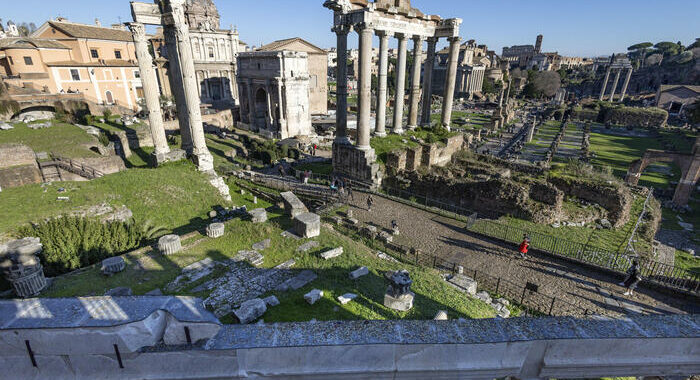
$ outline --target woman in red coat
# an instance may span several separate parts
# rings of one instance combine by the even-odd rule
[[[529,240],[526,235],[525,237],[524,235],[524,239],[522,243],[520,244],[519,249],[519,253],[521,257],[521,258],[525,259],[529,249]]]

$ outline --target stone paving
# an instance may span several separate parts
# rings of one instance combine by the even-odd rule
[[[377,196],[371,213],[366,210],[366,194],[358,192],[352,205],[354,217],[365,223],[372,223],[383,228],[390,228],[392,220],[397,220],[402,234],[394,238],[397,243],[420,249],[424,252],[465,266],[465,274],[469,276],[469,268],[521,284],[527,281],[539,285],[539,292],[588,309],[606,309],[608,315],[636,314],[654,314],[700,312],[700,307],[681,297],[676,297],[645,288],[638,288],[633,297],[623,297],[624,289],[616,284],[622,280],[622,275],[615,276],[577,266],[548,256],[533,254],[526,260],[516,259],[515,254],[517,247],[486,239],[468,232],[464,228],[464,223],[440,216]]]
[[[212,291],[204,301],[205,306],[212,308],[218,318],[231,312],[232,308],[237,306],[246,301],[260,296],[275,289],[282,284],[294,277],[296,273],[289,270],[294,264],[293,260],[282,264],[272,269],[263,269],[252,267],[246,263],[233,260],[228,260],[219,264],[225,268],[226,274],[208,281],[192,289],[193,294],[204,291]]]
[[[555,155],[555,159],[562,161],[566,161],[571,158],[579,158],[581,151],[581,145],[583,141],[583,126],[577,123],[573,123],[568,125],[565,133]]]
[[[538,128],[537,132],[534,136],[532,142],[525,145],[525,146],[519,159],[530,162],[538,162],[543,160],[553,141],[560,129],[559,126],[551,126],[546,124],[542,124]]]

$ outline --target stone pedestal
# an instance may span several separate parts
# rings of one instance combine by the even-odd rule
[[[380,170],[380,166],[376,162],[376,155],[374,149],[363,150],[350,145],[333,143],[333,167],[335,175],[346,177],[366,183],[370,185],[374,188],[378,188],[381,184],[383,175]]]
[[[207,236],[211,238],[217,238],[223,236],[225,231],[225,225],[222,223],[212,223],[207,226],[206,231]]]
[[[301,214],[309,212],[307,208],[303,203],[294,193],[290,192],[284,192],[280,194],[283,200],[284,204],[285,214],[293,218],[294,218]]]
[[[108,258],[103,260],[101,264],[101,273],[104,275],[110,276],[117,273],[122,272],[126,267],[125,260],[120,256],[116,256],[118,257],[114,257]]]
[[[174,162],[182,160],[186,158],[186,152],[181,149],[175,149],[169,152],[159,153],[155,152],[151,154],[151,158],[153,166],[159,166],[165,163],[170,162]]]
[[[307,212],[299,215],[295,217],[293,221],[295,235],[296,234],[301,237],[306,238],[311,238],[316,237],[320,235],[320,217],[319,215]]]
[[[267,215],[266,210],[262,208],[257,208],[259,209],[254,209],[248,212],[249,216],[251,217],[251,221],[254,223],[263,223],[267,221]]]
[[[170,255],[180,251],[182,248],[180,238],[178,235],[165,235],[159,239],[158,244],[158,248],[161,253],[165,255]]]
[[[387,292],[384,298],[384,306],[394,310],[406,312],[413,308],[413,302],[415,295],[413,292],[406,293],[397,297],[393,297],[392,295]]]
[[[43,248],[39,238],[31,237],[12,241],[6,244],[0,245],[0,270],[5,278],[11,283],[16,295],[23,298],[37,295],[47,286],[47,282],[43,272],[43,268],[37,256],[42,252]]]

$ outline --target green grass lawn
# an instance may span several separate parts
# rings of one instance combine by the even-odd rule
[[[451,119],[454,125],[457,125],[461,128],[474,130],[481,129],[485,123],[490,122],[490,116],[482,114],[474,113],[463,111],[453,111]],[[431,125],[439,125],[442,119],[442,114],[431,114]],[[463,118],[469,118],[469,122],[463,125],[459,125],[454,122],[459,120]]]
[[[5,189],[0,193],[0,207],[3,211],[3,216],[0,220],[0,236],[5,235],[25,223],[69,212],[84,206],[98,205],[106,202],[114,206],[125,205],[132,210],[135,218],[141,220],[151,220],[156,224],[171,229],[186,225],[195,224],[214,206],[225,202],[209,183],[205,174],[197,172],[193,164],[183,161],[162,166],[156,169],[148,168],[134,168],[87,182],[62,182],[43,187],[39,184]],[[68,196],[70,201],[57,201],[57,196]],[[67,192],[61,193],[56,192],[59,187],[65,188]]]
[[[89,149],[86,145],[92,145],[99,144],[96,138],[88,134],[83,130],[76,126],[70,124],[53,121],[53,126],[34,130],[29,128],[23,123],[13,123],[14,129],[0,132],[0,144],[23,144],[28,146],[36,152],[41,152],[54,153],[69,158],[99,157],[99,154]]]
[[[309,170],[315,174],[319,174],[330,175],[333,170],[332,163],[308,163],[295,166],[296,170],[304,171]]]
[[[700,258],[693,256],[686,252],[678,250],[676,250],[675,257],[675,267],[684,269],[700,277]]]
[[[649,137],[645,138],[637,137],[629,137],[608,135],[596,133],[591,133],[590,138],[590,150],[593,155],[591,162],[594,166],[603,167],[610,167],[615,175],[621,178],[624,178],[632,162],[641,158],[647,149],[664,149],[660,139]],[[645,170],[640,178],[639,185],[666,188],[671,180],[680,178],[680,170],[674,165],[672,166],[673,178],[661,173]]]
[[[451,318],[487,318],[495,316],[493,309],[481,301],[468,297],[447,285],[436,270],[380,260],[368,247],[331,229],[322,228],[321,236],[315,239],[321,246],[309,253],[298,253],[295,249],[305,241],[281,237],[280,233],[291,226],[290,220],[261,199],[256,207],[268,207],[269,223],[257,224],[239,219],[230,220],[226,226],[227,233],[219,239],[209,239],[198,236],[183,242],[183,246],[200,239],[205,239],[193,247],[169,256],[164,256],[150,252],[124,255],[128,266],[124,272],[108,278],[101,277],[98,267],[88,269],[81,273],[57,278],[51,288],[41,296],[50,297],[102,295],[106,290],[119,286],[130,286],[135,294],[143,294],[155,288],[163,288],[177,276],[183,267],[208,257],[219,261],[235,256],[239,250],[248,249],[254,243],[267,238],[272,240],[272,248],[262,251],[265,257],[263,267],[270,268],[293,258],[297,261],[292,270],[311,269],[320,277],[300,290],[283,293],[274,292],[281,302],[279,306],[271,307],[263,317],[266,322],[325,320],[371,319],[430,319],[440,310],[446,310]],[[383,306],[383,297],[387,286],[382,272],[404,268],[409,270],[414,283],[412,289],[416,294],[413,310],[404,313],[393,311]],[[306,303],[303,298],[304,294],[314,288],[324,290],[324,298],[313,306]],[[340,246],[344,247],[344,255],[328,261],[320,258],[317,253]],[[215,271],[212,275],[190,285],[178,294],[208,297],[207,292],[191,293],[190,289],[207,280],[223,274]],[[347,273],[361,266],[368,266],[370,274],[357,280],[350,280]],[[251,204],[252,195],[240,195],[232,184],[232,193],[236,204]],[[358,298],[346,305],[341,305],[336,297],[348,292],[359,294]],[[234,318],[224,317],[223,322],[232,322]]]

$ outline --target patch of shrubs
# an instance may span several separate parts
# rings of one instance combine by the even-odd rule
[[[19,231],[20,237],[27,237],[32,236],[40,238],[44,248],[41,258],[46,276],[55,276],[97,263],[106,258],[118,255],[136,248],[163,233],[163,228],[154,228],[148,223],[138,223],[132,220],[127,222],[116,221],[104,222],[95,219],[72,216],[63,216],[23,227]]]
[[[288,147],[290,146],[284,145],[279,146],[272,140],[261,141],[253,139],[248,139],[250,148],[249,153],[250,157],[262,161],[266,166],[274,163],[281,159],[285,158],[300,159],[301,153],[298,149]]]

